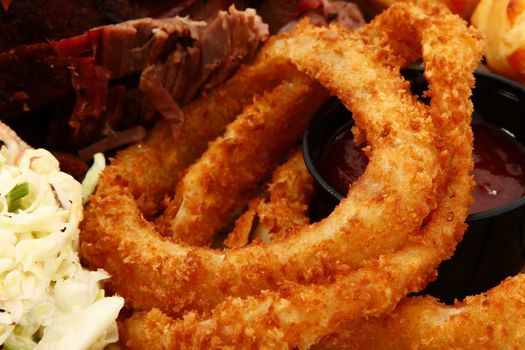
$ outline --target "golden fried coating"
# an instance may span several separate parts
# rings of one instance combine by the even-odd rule
[[[240,180],[248,186],[252,175],[249,162],[255,156],[244,148],[240,164],[234,159],[222,159],[232,153],[221,150],[221,145],[232,131],[244,140],[253,140],[255,148],[272,148],[275,137],[288,137],[285,128],[268,135],[259,132],[268,123],[299,123],[324,99],[312,77],[340,98],[352,112],[358,129],[369,147],[369,164],[364,174],[350,188],[347,196],[326,219],[314,224],[297,227],[284,238],[224,251],[192,246],[162,237],[153,224],[145,219],[132,188],[111,174],[103,174],[103,184],[92,197],[85,214],[81,245],[82,253],[92,267],[105,267],[112,275],[110,287],[125,297],[128,305],[138,310],[120,326],[123,342],[132,349],[223,348],[308,348],[327,335],[363,317],[378,316],[393,309],[407,293],[421,289],[433,278],[438,264],[451,255],[464,230],[472,184],[472,132],[470,128],[472,105],[469,98],[474,81],[472,71],[479,61],[482,43],[479,33],[438,5],[417,6],[402,2],[393,6],[361,31],[353,33],[337,27],[315,28],[303,21],[294,32],[272,39],[255,62],[260,75],[292,64],[312,78],[301,77],[294,67],[277,87],[262,88],[264,92],[227,128],[225,137],[218,139],[188,173],[188,179],[212,179],[187,185],[182,179],[173,204],[194,190],[206,196],[201,201],[204,209],[193,212],[198,233],[188,232],[180,236],[212,235],[219,225],[208,214],[216,215],[222,197],[227,208],[244,196],[235,193],[234,169],[242,169]],[[425,64],[431,102],[427,107],[411,94],[409,84],[400,76],[401,63],[421,57]],[[401,37],[391,40],[399,18],[409,19]],[[260,119],[260,128],[237,127]],[[194,147],[192,135],[181,147]],[[205,208],[210,184],[211,209]],[[165,219],[177,219],[176,212],[168,212]],[[190,160],[179,155],[180,151],[171,151],[176,159]],[[223,167],[226,173],[225,186],[221,187]],[[249,86],[259,84],[255,80],[247,82]],[[173,319],[184,313],[183,319]]]
[[[469,349],[493,349],[506,350],[525,348],[525,275],[519,275],[508,279],[485,294],[467,297],[464,302],[450,306],[441,304],[432,297],[419,297],[409,298],[401,302],[391,314],[356,322],[340,333],[327,337],[317,349],[351,349],[355,350],[366,349],[396,350],[401,349],[435,350],[448,349],[452,350]]]
[[[203,156],[190,166],[176,188],[175,198],[167,207],[162,217],[156,221],[157,227],[164,235],[171,236],[177,241],[185,242],[193,246],[205,246],[210,244],[215,234],[224,224],[233,209],[246,201],[253,190],[260,183],[270,170],[276,167],[280,159],[300,140],[310,116],[315,112],[328,97],[327,93],[317,82],[299,73],[296,77],[284,82],[276,88],[260,98],[255,98],[253,104],[247,107],[227,128],[224,134],[211,143]],[[308,102],[303,101],[308,95]]]
[[[250,201],[248,210],[238,218],[233,229],[229,234],[224,243],[226,247],[237,248],[248,244],[251,232],[254,238],[266,242],[272,239],[283,238],[296,227],[307,225],[309,221],[307,216],[308,204],[313,193],[313,180],[304,163],[301,150],[297,149],[292,152],[287,161],[275,170],[267,190],[260,196]]]
[[[260,257],[264,252],[264,246],[255,246],[245,252],[237,251],[226,254],[220,251],[173,243],[161,238],[151,223],[144,220],[127,188],[116,183],[91,197],[91,203],[86,210],[86,219],[84,223],[82,251],[90,264],[106,266],[112,270],[113,276],[109,284],[114,287],[119,294],[126,295],[130,304],[138,308],[146,308],[161,304],[168,310],[175,312],[182,308],[210,309],[220,300],[230,293],[246,293],[246,288],[238,276],[249,279],[260,280],[253,288],[263,289],[276,284],[270,276],[265,280],[262,264],[252,257]],[[311,115],[324,99],[326,94],[308,79],[300,79],[296,81],[285,81],[273,90],[257,99],[259,105],[255,108],[249,107],[237,122],[252,121],[254,114],[267,118],[286,115],[297,120]],[[275,249],[272,259],[276,261],[281,258]],[[267,269],[275,274],[282,274],[274,263],[275,270]],[[237,265],[240,260],[246,265],[238,270]],[[221,167],[215,169],[220,176]],[[153,271],[148,266],[156,266]],[[222,288],[223,294],[216,291]],[[178,294],[184,297],[173,297]]]
[[[279,349],[297,348],[306,349],[315,344],[325,335],[338,328],[342,323],[368,315],[376,315],[392,308],[402,296],[411,290],[421,288],[428,281],[428,277],[421,274],[426,269],[419,269],[420,265],[411,263],[412,259],[426,259],[427,250],[419,246],[405,251],[391,260],[377,260],[355,273],[343,276],[332,284],[303,286],[294,284],[283,286],[277,291],[264,291],[260,297],[231,298],[214,309],[211,317],[201,317],[195,312],[186,313],[183,318],[176,320],[155,309],[145,312],[136,312],[120,326],[121,339],[131,349]],[[409,278],[410,284],[405,285]],[[398,289],[403,284],[403,290]]]
[[[357,37],[338,32],[335,28],[330,30],[305,27],[295,35],[275,42],[274,51],[280,55],[286,52],[297,60],[311,56],[312,50],[325,52],[322,82],[341,96],[346,105],[351,109],[360,128],[366,132],[368,142],[372,149],[369,164],[364,174],[351,188],[347,197],[327,219],[299,230],[287,239],[225,252],[187,246],[160,240],[150,223],[144,221],[125,188],[115,186],[113,193],[99,193],[92,197],[84,223],[82,252],[93,267],[105,266],[112,274],[111,284],[134,307],[142,309],[156,305],[171,315],[183,309],[209,310],[226,297],[251,295],[265,289],[273,289],[285,280],[311,282],[328,277],[344,263],[351,269],[360,267],[366,259],[395,251],[403,245],[410,234],[418,231],[422,221],[436,205],[437,180],[442,169],[442,158],[437,151],[434,126],[424,106],[410,93],[408,84],[400,75],[381,63],[382,51],[364,45]],[[310,93],[300,97],[305,104],[313,97]],[[313,68],[318,63],[303,63]]]
[[[132,348],[148,347],[154,349],[199,348],[307,348],[317,342],[325,335],[352,321],[390,311],[407,292],[417,290],[425,285],[441,260],[451,255],[464,230],[472,183],[472,133],[470,127],[472,105],[468,98],[473,82],[472,72],[480,56],[482,42],[476,31],[466,30],[463,23],[452,16],[438,19],[425,18],[417,25],[423,42],[423,54],[427,69],[426,76],[431,86],[429,94],[434,98],[438,92],[442,95],[431,103],[431,114],[435,123],[443,127],[440,133],[450,159],[450,171],[442,197],[436,210],[432,212],[421,229],[420,236],[412,236],[399,251],[384,254],[377,260],[369,260],[355,272],[339,272],[332,283],[321,285],[302,285],[287,283],[276,291],[263,292],[259,297],[229,298],[214,309],[210,317],[188,312],[183,319],[176,321],[164,315],[158,310],[136,313],[122,325],[123,340]],[[312,73],[324,84],[331,87],[338,67],[319,65],[316,57],[312,57],[300,46],[310,39],[310,49],[335,39],[336,35],[329,31],[308,29],[291,39],[289,55],[299,68]],[[448,35],[461,36],[456,45],[444,46]],[[341,99],[348,98],[346,86],[337,87]],[[454,93],[454,85],[449,84],[454,76],[460,93]],[[399,5],[417,14],[419,9],[405,5]],[[343,56],[345,51],[335,49],[332,54]],[[325,55],[332,55],[331,51],[323,46]],[[444,107],[448,104],[456,108],[451,111]],[[448,60],[441,57],[443,53],[451,55]],[[379,82],[392,78],[380,76]],[[346,77],[344,83],[352,80],[351,75]],[[449,33],[443,29],[457,27]],[[457,57],[464,59],[455,66]],[[357,117],[356,123],[367,122]],[[341,204],[331,216],[338,213]],[[466,41],[462,47],[458,46],[462,41]]]
[[[164,199],[174,194],[176,184],[185,169],[199,157],[206,149],[208,142],[221,135],[226,127],[255,97],[276,86],[284,79],[298,74],[291,64],[281,59],[274,60],[272,65],[268,65],[264,48],[252,64],[240,68],[234,77],[183,108],[184,122],[174,131],[169,121],[164,120],[157,123],[144,143],[134,145],[120,152],[106,169],[105,175],[99,184],[99,191],[103,191],[108,186],[118,185],[128,188],[135,199],[139,208],[148,219],[155,216],[161,208]],[[250,89],[245,88],[251,84]],[[257,80],[257,84],[251,83]]]
[[[440,3],[446,5],[451,12],[459,15],[466,20],[468,21],[480,0],[431,0],[436,3]],[[356,2],[360,7],[363,6],[368,15],[372,16],[382,11],[397,2],[399,2],[402,0],[357,0]],[[427,2],[429,0],[411,0],[413,3],[420,4]]]

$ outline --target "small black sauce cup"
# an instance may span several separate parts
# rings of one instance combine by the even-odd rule
[[[432,295],[447,303],[451,303],[456,299],[461,300],[466,296],[483,292],[495,286],[506,277],[518,273],[525,264],[525,196],[508,204],[489,210],[469,215],[467,219],[468,228],[461,243],[457,247],[454,256],[440,265],[438,271],[438,278],[421,293]],[[344,196],[332,187],[321,175],[320,166],[328,146],[334,138],[353,124],[351,114],[337,98],[330,98],[317,112],[308,125],[303,138],[303,153],[306,164],[316,183],[316,192],[310,207],[311,220],[317,221],[328,215]],[[512,81],[490,73],[481,71],[476,73],[476,84],[472,98],[476,118],[481,118],[484,122],[512,133],[521,144],[525,145],[525,87]],[[402,72],[411,83],[412,92],[420,96],[427,89],[427,83],[422,74],[422,69],[409,69]]]

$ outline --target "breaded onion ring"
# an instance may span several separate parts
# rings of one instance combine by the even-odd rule
[[[258,55],[258,59],[250,65],[241,67],[234,77],[218,87],[210,91],[204,96],[183,107],[184,121],[176,131],[176,138],[169,122],[164,120],[157,123],[145,141],[121,151],[106,169],[105,180],[99,183],[99,191],[104,193],[106,186],[117,186],[127,187],[135,199],[138,207],[147,219],[157,215],[165,198],[171,196],[184,169],[196,160],[206,149],[208,142],[221,135],[227,124],[234,120],[246,105],[252,102],[253,98],[278,85],[282,81],[298,74],[291,64],[285,60],[276,57],[269,66],[264,47]],[[245,87],[251,84],[250,90]],[[251,83],[257,80],[257,84]]]
[[[268,288],[275,288],[281,280],[311,281],[335,270],[342,263],[356,269],[368,258],[395,251],[404,244],[408,234],[415,231],[435,204],[435,179],[439,171],[440,159],[435,150],[432,121],[426,115],[426,109],[409,94],[407,84],[400,76],[381,64],[384,50],[365,46],[358,38],[345,33],[339,42],[332,39],[338,32],[310,29],[319,40],[319,45],[332,47],[326,48],[334,62],[326,67],[346,73],[344,91],[337,91],[337,74],[326,74],[324,84],[333,86],[352,110],[360,127],[366,132],[368,141],[373,148],[369,165],[363,177],[352,186],[348,196],[328,219],[307,227],[286,240],[278,241],[265,246],[252,246],[224,253],[170,243],[159,239],[151,225],[143,221],[126,189],[113,184],[113,190],[96,194],[86,214],[82,246],[85,257],[95,266],[106,266],[113,274],[112,284],[134,307],[141,308],[160,306],[170,314],[186,308],[209,310],[225,297],[249,295]],[[294,47],[305,48],[304,58],[309,56],[309,35],[304,34],[305,43],[298,42],[298,36],[286,38]],[[447,20],[444,24],[455,24],[459,32],[464,26],[463,22]],[[383,175],[385,166],[392,171],[387,178]],[[429,17],[421,22],[421,27],[426,27]],[[343,50],[347,59],[337,59]],[[285,52],[280,49],[276,40],[276,51]],[[152,272],[147,266],[156,266]],[[367,122],[366,115],[374,122]],[[472,34],[463,29],[467,36]]]
[[[408,298],[401,302],[391,314],[356,322],[345,330],[326,339],[317,349],[336,349],[340,350],[379,349],[386,350],[409,349],[427,350],[450,349],[520,349],[525,347],[525,280],[525,274],[506,279],[498,286],[481,295],[468,297],[462,302],[450,306],[442,304],[432,297],[420,297]]]
[[[155,307],[172,316],[188,308],[200,311],[187,313],[183,320],[176,321],[158,311],[138,312],[123,324],[121,331],[126,345],[132,348],[310,347],[332,330],[365,315],[378,315],[392,309],[408,292],[421,289],[433,277],[439,261],[451,255],[464,230],[472,183],[472,146],[470,89],[473,85],[472,71],[480,59],[481,37],[457,17],[447,14],[438,5],[421,8],[407,4],[397,4],[393,8],[411,19],[406,41],[419,36],[432,105],[426,107],[410,94],[408,83],[403,80],[395,63],[405,60],[406,52],[375,44],[366,36],[336,28],[315,28],[303,23],[295,32],[280,37],[265,47],[266,59],[278,57],[291,60],[299,69],[314,77],[338,96],[353,113],[358,128],[365,136],[371,150],[369,164],[363,176],[351,186],[347,196],[329,217],[320,222],[300,228],[289,237],[261,245],[253,245],[223,252],[176,243],[163,239],[143,217],[128,189],[104,176],[105,186],[92,197],[83,227],[82,252],[93,267],[104,266],[113,274],[111,286],[125,296],[130,306],[140,309]],[[282,83],[259,99],[261,114],[282,113],[281,108],[289,108],[289,114],[318,96],[315,86],[299,78]],[[251,107],[247,107],[235,123],[242,123]],[[379,26],[381,19],[369,26]],[[389,10],[379,17],[389,16]]]
[[[298,142],[303,134],[310,115],[329,97],[326,91],[307,76],[299,74],[293,79],[283,84],[261,98],[255,98],[253,104],[246,108],[238,118],[228,126],[224,134],[211,143],[201,158],[191,165],[177,186],[175,198],[167,207],[163,215],[156,223],[159,230],[177,241],[182,241],[194,246],[205,246],[210,244],[216,232],[221,228],[236,205],[246,202],[254,188],[263,180],[269,169],[273,169],[290,148]],[[310,100],[305,104],[306,92]],[[268,100],[272,100],[273,105],[265,104]],[[301,87],[306,90],[301,94]]]
[[[86,213],[83,235],[83,254],[93,266],[107,266],[113,276],[111,283],[136,309],[162,305],[163,310],[171,314],[187,308],[209,310],[226,297],[251,295],[265,289],[274,289],[283,281],[312,281],[329,276],[343,264],[353,269],[361,266],[366,259],[395,251],[403,245],[410,234],[418,230],[423,220],[436,205],[437,178],[441,170],[441,158],[436,147],[434,126],[425,107],[410,92],[408,83],[389,67],[382,64],[384,49],[366,46],[357,36],[334,30],[316,29],[304,26],[299,28],[297,34],[273,41],[273,45],[265,49],[279,56],[296,46],[304,45],[304,53],[310,56],[311,35],[319,36],[319,49],[326,49],[327,69],[337,69],[326,73],[331,82],[322,81],[342,96],[345,103],[353,112],[359,127],[366,133],[368,142],[372,149],[369,164],[364,174],[351,188],[348,195],[329,217],[321,222],[305,227],[287,239],[273,242],[264,246],[254,245],[226,252],[181,245],[160,240],[150,224],[144,221],[125,189],[113,184],[114,193],[97,193],[92,199]],[[319,94],[315,91],[302,95],[294,87],[285,98],[281,92],[274,95],[286,100],[275,112],[293,103],[305,103]],[[338,80],[344,83],[344,93],[336,88]],[[313,33],[303,35],[304,43],[298,42],[302,31]],[[157,267],[152,272],[147,266]]]
[[[310,286],[288,284],[275,292],[264,292],[260,297],[231,298],[217,306],[210,317],[201,317],[194,313],[186,314],[183,320],[175,321],[155,309],[147,313],[137,313],[123,325],[122,333],[127,345],[133,348],[145,345],[153,349],[209,347],[220,348],[231,346],[242,348],[260,347],[265,348],[308,347],[320,340],[323,336],[344,324],[368,315],[378,315],[393,308],[406,293],[423,287],[441,260],[451,255],[464,230],[472,183],[470,175],[472,168],[472,133],[470,127],[470,118],[472,107],[467,95],[440,92],[444,96],[436,101],[432,109],[435,122],[444,127],[441,134],[451,156],[451,170],[447,187],[437,209],[428,217],[419,237],[412,237],[404,247],[397,252],[386,254],[377,260],[368,261],[362,268],[353,273],[338,274],[333,284]],[[473,86],[473,78],[471,74],[480,56],[481,41],[476,31],[452,30],[449,35],[461,35],[458,42],[467,41],[465,52],[459,46],[445,51],[453,57],[463,56],[462,67],[454,67],[454,60],[447,62],[439,59],[441,52],[435,50],[443,44],[444,34],[423,44],[423,56],[426,62],[441,62],[441,65],[427,65],[426,76],[431,86],[435,83],[442,88],[450,87],[449,78],[454,76],[456,69],[462,70],[461,81],[455,80],[460,92]],[[456,22],[455,18],[446,16],[447,21],[438,21],[430,17],[420,22],[422,36],[436,34]],[[291,48],[291,58],[301,68],[315,67],[310,57]],[[329,69],[316,67],[316,75],[328,79],[333,75],[324,75]],[[447,103],[453,103],[457,109],[451,112],[441,113]],[[309,34],[316,40],[314,46],[323,41],[322,36]],[[431,87],[429,94],[433,97],[437,90]],[[418,9],[407,8],[417,13]]]

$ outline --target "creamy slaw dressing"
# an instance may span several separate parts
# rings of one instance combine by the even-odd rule
[[[0,155],[0,349],[47,349],[90,350],[101,349],[119,339],[115,320],[124,303],[121,297],[105,297],[100,282],[110,277],[104,270],[88,271],[81,266],[78,255],[79,237],[79,226],[83,213],[81,184],[69,175],[60,171],[58,162],[46,149],[26,150],[20,154],[16,162],[6,146],[1,146]],[[17,185],[28,190],[18,201],[15,210],[9,195]],[[101,163],[99,158],[96,166],[99,171]]]

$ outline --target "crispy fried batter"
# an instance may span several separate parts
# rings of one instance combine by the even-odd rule
[[[409,292],[421,289],[434,276],[436,266],[452,253],[464,230],[472,183],[472,133],[470,127],[472,108],[469,98],[473,82],[472,72],[480,58],[482,42],[478,33],[437,5],[416,6],[400,2],[370,24],[370,30],[387,39],[393,22],[387,16],[410,19],[402,37],[389,48],[386,40],[371,40],[365,29],[361,35],[337,28],[314,28],[304,23],[294,32],[275,39],[263,50],[264,56],[257,59],[257,70],[270,71],[276,61],[285,66],[288,59],[300,70],[315,78],[339,97],[352,112],[357,126],[368,141],[370,160],[364,175],[351,186],[347,196],[329,217],[318,223],[301,227],[284,239],[223,251],[191,246],[161,237],[152,223],[145,220],[133,196],[133,188],[106,173],[103,178],[104,185],[92,198],[85,215],[82,238],[82,252],[92,267],[104,267],[112,274],[111,287],[126,298],[129,306],[149,311],[137,312],[121,325],[122,338],[128,347],[140,349],[213,348],[308,348],[330,333],[365,316],[376,316],[389,311]],[[251,118],[250,110],[263,116],[282,115],[287,102],[297,106],[319,103],[318,90],[307,80],[289,78],[256,99],[257,106],[246,107],[236,124]],[[400,63],[420,56],[424,59],[431,103],[428,108],[410,94],[409,84],[399,75]],[[222,168],[202,167],[200,174],[207,169],[212,177],[220,177]],[[234,164],[232,160],[208,159],[216,164]],[[193,189],[185,187],[175,195],[180,198]],[[170,317],[189,310],[182,320],[175,320]],[[248,139],[256,130],[242,129]],[[227,195],[226,186],[213,195]],[[207,217],[197,215],[196,220],[202,223]],[[274,140],[269,137],[266,141],[269,148]],[[181,151],[172,151],[177,156]]]
[[[251,192],[286,153],[293,146],[298,142],[311,115],[315,112],[328,97],[327,93],[318,83],[306,76],[299,74],[262,97],[254,99],[254,103],[246,108],[227,128],[224,134],[211,143],[202,157],[189,167],[186,173],[177,186],[175,198],[166,209],[163,215],[156,223],[160,232],[194,246],[205,246],[210,244],[216,232],[221,228],[235,206],[246,202]]]
[[[416,297],[403,300],[391,314],[357,322],[342,332],[327,338],[318,349],[379,349],[386,350],[409,349],[428,350],[455,349],[522,349],[525,345],[525,275],[519,275],[508,279],[485,294],[469,297],[463,302],[450,306],[441,304],[432,297]]]
[[[361,266],[366,259],[395,251],[403,245],[410,233],[417,231],[422,221],[436,205],[437,180],[441,170],[441,159],[435,146],[434,128],[424,106],[410,94],[408,83],[388,67],[381,65],[382,51],[364,45],[358,37],[344,34],[335,41],[338,31],[305,27],[303,31],[275,43],[272,47],[276,55],[302,48],[303,52],[294,52],[295,58],[310,56],[312,50],[326,50],[323,83],[335,89],[354,113],[356,121],[365,132],[372,149],[369,165],[364,174],[351,188],[348,197],[337,207],[332,215],[323,221],[303,228],[287,239],[264,245],[254,245],[225,253],[161,241],[150,224],[143,221],[138,210],[122,188],[115,188],[111,195],[95,194],[86,213],[82,249],[85,256],[94,267],[105,266],[113,275],[111,283],[135,308],[146,308],[156,305],[171,314],[187,308],[209,310],[226,297],[251,295],[265,289],[272,289],[285,280],[311,282],[328,277],[344,263],[353,269]],[[310,45],[312,38],[316,40],[314,47]],[[388,169],[389,175],[384,177],[384,169]],[[310,95],[304,95],[303,101],[307,101]],[[338,81],[345,83],[341,89]],[[155,266],[152,272],[147,266]]]
[[[248,210],[237,219],[235,226],[228,236],[224,243],[228,248],[237,248],[248,244],[251,232],[254,238],[266,242],[272,239],[283,238],[295,228],[309,224],[309,220],[307,216],[308,204],[313,193],[313,180],[304,163],[301,150],[297,149],[290,155],[288,160],[273,172],[272,180],[268,187],[267,191],[260,196],[250,201]]]
[[[441,260],[451,255],[455,245],[464,231],[472,183],[470,175],[472,168],[472,133],[470,129],[471,104],[467,96],[452,93],[446,77],[455,75],[455,70],[461,70],[461,81],[456,80],[461,92],[473,86],[472,72],[481,53],[481,42],[475,31],[460,32],[462,40],[469,41],[466,53],[459,46],[445,51],[454,59],[460,54],[464,59],[463,66],[454,66],[454,60],[444,63],[440,58],[441,52],[435,50],[443,45],[445,34],[435,41],[424,37],[442,33],[444,26],[464,26],[453,17],[445,17],[446,21],[430,20],[421,21],[419,28],[424,39],[423,55],[427,64],[427,78],[431,86],[442,88],[440,92],[444,97],[436,99],[431,108],[433,119],[438,125],[442,125],[441,135],[451,158],[451,168],[448,185],[437,209],[430,215],[421,231],[421,237],[411,237],[406,245],[397,252],[383,255],[380,259],[369,261],[356,272],[339,274],[333,284],[309,286],[289,284],[274,292],[264,292],[260,297],[230,298],[216,307],[211,317],[202,317],[192,313],[186,314],[183,320],[174,321],[155,309],[147,313],[137,313],[123,325],[123,335],[131,349],[146,344],[156,349],[189,348],[205,347],[210,348],[240,347],[278,348],[293,347],[306,348],[315,343],[330,330],[335,330],[342,325],[368,315],[378,315],[392,309],[407,292],[419,289],[424,286]],[[299,67],[307,70],[315,65],[292,50],[290,54]],[[149,342],[153,334],[160,336],[161,341],[154,344]],[[451,104],[457,108],[452,112],[443,113],[447,104]],[[325,71],[321,68],[314,73],[323,81]],[[436,90],[431,87],[430,94],[434,97]]]
[[[167,120],[158,122],[153,129],[145,142],[130,147],[120,152],[107,168],[104,176],[98,186],[100,192],[111,186],[123,186],[129,189],[136,201],[138,206],[147,218],[151,218],[158,213],[165,198],[173,195],[176,184],[185,169],[201,155],[206,149],[208,142],[221,135],[227,124],[234,120],[244,107],[252,102],[253,98],[278,85],[282,81],[298,74],[290,63],[277,57],[270,66],[263,48],[254,63],[240,68],[233,78],[183,108],[184,123],[175,131]],[[247,90],[247,85],[253,85]],[[257,84],[251,83],[257,80]]]
[[[262,289],[275,285],[275,281],[264,277],[263,264],[253,258],[265,254],[263,246],[255,246],[247,251],[228,254],[210,249],[199,248],[173,243],[161,238],[151,223],[144,220],[127,188],[114,185],[107,187],[91,198],[91,203],[86,210],[82,247],[84,256],[94,265],[102,265],[112,269],[113,277],[110,283],[119,293],[128,297],[128,301],[136,308],[145,308],[163,304],[168,312],[176,312],[183,308],[210,309],[226,295],[246,293],[246,287],[235,277],[242,275],[246,278],[260,281],[253,287]],[[270,118],[287,114],[295,119],[304,118],[313,112],[310,108],[317,108],[325,95],[315,84],[311,85],[308,79],[305,83],[300,80],[295,82],[285,82],[267,94],[261,96],[258,100],[261,105],[256,108],[248,107],[240,120],[251,120],[254,113]],[[236,268],[238,261],[244,261],[243,271]],[[275,262],[280,258],[276,249],[272,258]],[[276,264],[273,274],[281,274]],[[156,266],[152,272],[147,266]]]

